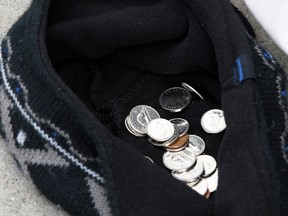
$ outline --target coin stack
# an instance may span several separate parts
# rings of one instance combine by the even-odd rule
[[[153,145],[159,147],[163,147],[167,150],[163,156],[163,164],[170,170],[173,177],[185,183],[194,190],[209,199],[210,194],[216,190],[218,185],[218,172],[216,160],[211,156],[203,154],[205,147],[205,143],[203,139],[196,135],[188,135],[189,125],[188,121],[182,118],[175,118],[168,120],[160,117],[159,113],[152,107],[145,105],[138,105],[131,110],[125,121],[125,126],[130,133],[138,137],[143,137],[148,135],[148,141]],[[191,100],[191,92],[197,95],[203,100],[203,97],[193,88],[186,83],[182,83],[182,87],[174,87],[166,90],[160,95],[159,100],[161,107],[172,112],[179,112],[183,109],[188,106]],[[205,132],[214,134],[223,131],[226,127],[223,111],[218,109],[213,109],[204,113],[200,122],[202,127]],[[153,161],[146,156],[149,160]]]
[[[138,137],[142,137],[146,135],[147,128],[146,128],[149,122],[160,117],[159,113],[153,108],[149,106],[145,105],[138,105],[131,110],[129,115],[126,117],[125,121],[125,125],[128,131],[132,134]]]
[[[163,162],[166,167],[171,170],[171,173],[173,177],[187,184],[191,188],[200,194],[209,199],[210,194],[216,190],[218,185],[218,175],[217,162],[212,156],[208,155],[202,154],[205,149],[205,143],[201,137],[194,135],[189,135],[189,145],[182,150],[175,152],[167,151],[163,156]]]
[[[174,152],[174,151],[178,151],[184,148],[188,145],[189,139],[188,131],[189,127],[189,123],[184,119],[178,118],[167,120],[162,118],[158,118],[160,119],[155,119],[150,122],[147,126],[147,130],[148,140],[152,145],[157,146],[161,146],[165,148],[166,150]]]

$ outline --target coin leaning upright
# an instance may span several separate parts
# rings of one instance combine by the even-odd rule
[[[202,117],[201,118],[201,125],[204,131],[208,133],[212,133],[213,134],[222,132],[226,128],[226,124],[223,111],[219,109],[213,109],[204,113]]]
[[[215,171],[217,167],[217,163],[215,159],[212,156],[208,155],[199,155],[198,157],[197,155],[197,160],[203,161],[202,162],[204,166],[204,170],[203,177],[206,177],[210,175]]]

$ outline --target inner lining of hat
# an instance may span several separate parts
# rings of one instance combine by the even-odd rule
[[[203,114],[210,109],[221,108],[221,88],[217,74],[217,66],[213,46],[205,30],[186,6],[178,1],[129,1],[116,2],[104,1],[64,1],[52,1],[49,11],[47,33],[46,37],[49,57],[56,71],[62,79],[105,126],[116,136],[120,138],[144,155],[149,157],[158,165],[165,168],[162,162],[163,148],[153,146],[147,141],[147,137],[139,138],[129,133],[125,126],[125,119],[134,106],[143,104],[151,106],[158,111],[162,118],[169,119],[178,117],[186,119],[190,125],[189,134],[194,134],[203,138],[206,143],[205,153],[216,157],[224,132],[217,134],[208,134],[201,128],[200,121]],[[204,98],[203,100],[193,94],[191,104],[181,112],[173,113],[163,109],[159,104],[159,97],[162,92],[171,87],[180,87],[183,81],[199,91]]]

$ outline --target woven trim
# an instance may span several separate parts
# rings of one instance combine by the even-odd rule
[[[23,106],[20,102],[17,97],[17,93],[13,91],[9,82],[8,78],[16,79],[23,90],[24,95],[25,105],[28,104],[28,97],[29,93],[26,87],[21,81],[20,75],[16,75],[10,72],[9,67],[10,56],[12,53],[12,49],[8,38],[7,37],[8,51],[7,49],[8,55],[8,59],[7,57],[8,62],[4,65],[4,60],[2,54],[2,43],[1,41],[0,64],[0,69],[2,77],[3,82],[3,86],[6,91],[14,104],[24,118],[34,129],[45,141],[47,141],[50,146],[54,148],[60,153],[67,159],[79,168],[85,173],[103,183],[105,182],[104,178],[98,173],[97,173],[86,166],[76,157],[66,150],[56,141],[39,126],[39,120],[44,123],[48,124],[51,128],[64,135],[65,138],[70,136],[61,130],[53,123],[49,120],[46,120],[42,118],[37,117],[37,115],[30,115],[35,112],[33,112],[29,105],[26,107],[30,107],[28,109]]]
[[[281,147],[283,155],[283,157],[288,165],[288,146],[286,141],[288,137],[288,121],[287,102],[287,96],[285,95],[283,95],[283,76],[279,75],[277,78],[276,83],[277,83],[279,104],[281,109],[283,111],[285,118],[285,129],[283,132],[281,138],[280,136],[281,142]],[[285,85],[287,81],[286,80]],[[287,92],[286,89],[285,92]]]

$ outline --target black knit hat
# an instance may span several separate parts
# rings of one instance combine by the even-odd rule
[[[117,1],[35,0],[27,11],[11,29],[1,43],[0,66],[0,88],[1,132],[13,156],[25,174],[29,176],[42,193],[70,214],[80,216],[105,215],[142,216],[154,215],[160,216],[217,215],[221,216],[266,215],[286,215],[288,211],[287,104],[286,78],[281,68],[270,54],[258,45],[248,24],[243,24],[240,17],[227,0],[179,0],[145,1],[129,0]],[[200,135],[206,142],[206,153],[215,157],[218,163],[219,179],[218,189],[209,200],[204,198],[181,182],[173,178],[162,162],[163,149],[150,145],[145,138],[134,137],[126,130],[124,122],[132,107],[140,104],[145,104],[154,107],[164,118],[185,117],[191,125],[189,133]],[[180,113],[172,113],[161,108],[158,102],[159,95],[167,88],[181,85],[182,81],[188,83],[199,91],[206,100],[196,100]],[[220,108],[224,111],[227,128],[223,133],[208,134],[201,128],[200,119],[203,113],[214,108]],[[154,165],[143,155],[153,159]]]

